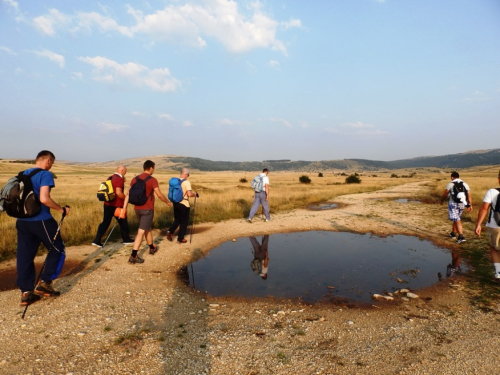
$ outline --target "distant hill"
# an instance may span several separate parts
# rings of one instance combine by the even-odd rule
[[[206,171],[257,171],[266,168],[275,171],[301,171],[305,172],[335,170],[350,170],[365,171],[388,170],[411,168],[426,168],[433,167],[443,169],[457,169],[500,164],[500,148],[492,150],[471,151],[465,153],[437,156],[422,157],[392,161],[381,161],[361,159],[328,160],[318,161],[305,161],[301,160],[295,161],[287,159],[242,162],[226,161],[214,161],[193,157],[170,155],[160,155],[118,160],[102,163],[85,164],[89,166],[104,167],[112,167],[123,164],[133,168],[141,168],[144,161],[148,159],[155,161],[157,169],[170,170],[178,170],[184,166],[195,170]],[[82,164],[69,162],[66,164]]]

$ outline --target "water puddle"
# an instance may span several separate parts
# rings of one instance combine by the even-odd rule
[[[204,258],[192,263],[183,270],[185,281],[193,288],[213,296],[262,297],[297,298],[309,303],[348,301],[363,304],[372,302],[372,296],[405,288],[413,291],[436,283],[441,276],[445,278],[448,264],[452,262],[452,255],[450,250],[437,247],[431,242],[414,237],[397,235],[382,238],[367,234],[363,235],[339,232],[312,231],[298,233],[278,234],[241,238],[234,242],[226,242],[215,248]],[[455,254],[454,263],[458,262]]]
[[[334,209],[339,207],[339,203],[327,202],[325,203],[311,204],[307,206],[307,209],[317,211],[323,210],[327,210]]]
[[[416,200],[410,200],[406,198],[402,198],[394,200],[395,202],[400,203],[412,203],[417,204],[421,203],[420,201]]]

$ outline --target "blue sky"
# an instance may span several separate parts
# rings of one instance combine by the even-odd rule
[[[264,1],[194,0],[70,1],[62,0],[0,0],[0,117],[1,139],[0,158],[33,158],[40,149],[51,149],[60,160],[102,161],[161,154],[183,155],[216,160],[250,161],[272,159],[319,160],[354,158],[392,160],[500,147],[500,2],[496,0],[274,0]]]

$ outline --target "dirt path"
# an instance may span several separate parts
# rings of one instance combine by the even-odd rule
[[[67,248],[68,264],[77,268],[57,281],[56,287],[62,291],[62,297],[39,302],[29,307],[26,318],[21,321],[18,290],[0,291],[0,340],[3,344],[0,360],[0,374],[327,374],[483,374],[496,372],[498,366],[494,349],[500,345],[500,322],[494,316],[472,308],[467,300],[468,293],[460,277],[445,280],[429,289],[418,291],[419,299],[380,304],[368,310],[329,305],[311,306],[290,301],[229,299],[206,297],[187,288],[177,277],[178,269],[223,241],[251,235],[296,231],[322,230],[368,232],[380,235],[407,234],[423,237],[450,248],[454,246],[446,237],[449,227],[444,206],[394,202],[398,198],[412,199],[425,188],[425,183],[417,182],[372,193],[343,196],[335,201],[341,204],[339,209],[320,211],[299,210],[274,216],[269,224],[257,220],[251,224],[238,220],[197,226],[193,243],[180,245],[166,241],[159,231],[155,236],[161,250],[155,255],[143,254],[146,262],[140,266],[127,264],[130,248],[115,244],[102,251],[89,246]],[[0,275],[12,267],[13,262],[1,264]]]

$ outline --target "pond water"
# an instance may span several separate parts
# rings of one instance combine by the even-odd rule
[[[395,202],[400,203],[421,203],[420,201],[416,200],[410,200],[406,198],[402,198],[394,200]]]
[[[332,209],[337,208],[339,207],[338,203],[328,202],[326,203],[311,204],[307,206],[308,209],[316,211],[321,210],[328,210]]]
[[[396,235],[382,238],[371,235],[340,232],[312,231],[305,232],[248,237],[226,242],[211,250],[207,256],[191,264],[184,269],[184,277],[191,287],[213,296],[271,297],[297,298],[309,303],[322,302],[335,302],[343,299],[358,303],[369,303],[375,293],[391,292],[403,288],[414,290],[432,285],[438,281],[438,273],[446,277],[447,265],[452,262],[452,254],[450,250],[437,247],[429,241],[410,236]]]

